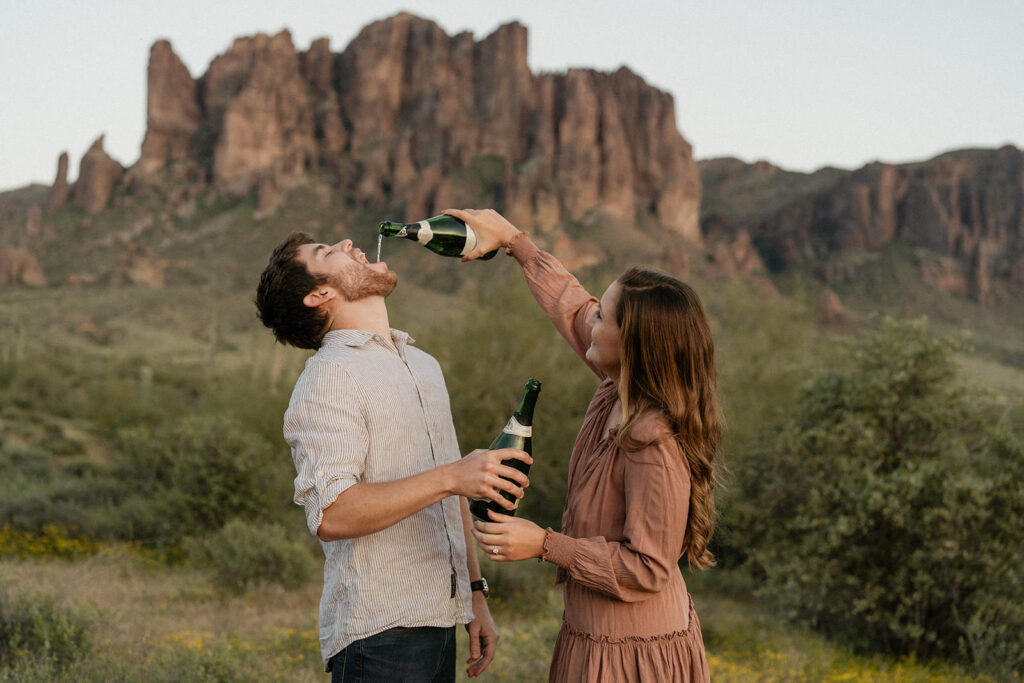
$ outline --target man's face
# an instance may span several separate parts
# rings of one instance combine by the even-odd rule
[[[317,244],[308,244],[300,246],[297,258],[305,263],[310,273],[317,278],[326,278],[326,284],[334,288],[348,301],[355,301],[372,296],[387,297],[397,285],[397,274],[388,269],[386,262],[370,263],[361,250],[353,247],[351,240],[345,239],[333,245]]]

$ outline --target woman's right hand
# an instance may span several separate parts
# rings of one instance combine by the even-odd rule
[[[501,495],[501,491],[506,491],[518,499],[524,495],[524,490],[529,484],[529,479],[525,474],[513,468],[502,464],[502,460],[517,459],[531,465],[533,461],[531,456],[522,450],[507,448],[495,450],[477,449],[456,462],[448,465],[448,482],[446,489],[451,494],[473,499],[493,500],[510,511],[516,506]]]
[[[480,210],[472,209],[446,209],[443,213],[457,218],[470,226],[477,235],[477,244],[474,250],[462,258],[463,262],[473,260],[495,249],[507,246],[521,231],[493,209]]]

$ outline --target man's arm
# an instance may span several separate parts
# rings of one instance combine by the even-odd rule
[[[472,599],[474,618],[466,627],[469,635],[470,655],[466,662],[471,665],[467,668],[467,677],[475,677],[482,673],[493,660],[499,636],[485,597],[481,591],[472,591]],[[461,498],[461,511],[466,541],[467,565],[470,581],[476,581],[482,577],[472,531],[473,523],[467,499]]]
[[[525,452],[513,449],[476,450],[459,461],[391,482],[370,483],[361,482],[348,487],[324,511],[317,535],[323,542],[364,536],[386,528],[451,495],[494,500],[510,511],[515,505],[501,496],[499,491],[506,491],[521,499],[529,479],[517,470],[500,464],[503,459],[515,458],[532,464],[532,458]]]

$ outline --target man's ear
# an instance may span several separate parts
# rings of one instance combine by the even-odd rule
[[[313,308],[317,307],[326,302],[338,296],[336,290],[330,286],[322,285],[313,290],[302,299],[305,306]]]

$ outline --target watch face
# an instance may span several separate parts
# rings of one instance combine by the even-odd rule
[[[489,597],[489,586],[485,578],[481,578],[482,592],[485,598]]]

